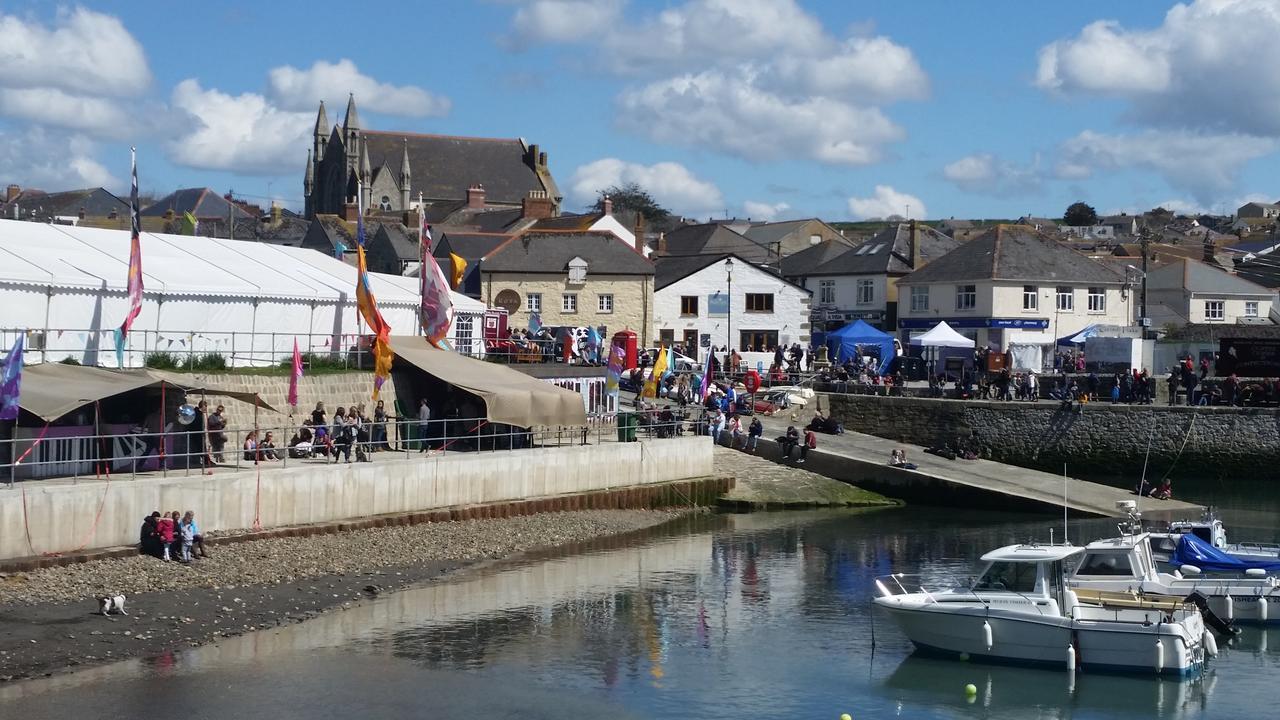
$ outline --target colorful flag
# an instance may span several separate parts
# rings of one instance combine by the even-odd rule
[[[540,313],[536,312],[531,312],[530,314],[528,328],[530,334],[535,335],[541,331],[542,327],[540,317]]]
[[[189,211],[184,213],[181,226],[181,234],[193,236],[197,235],[198,231],[199,222]]]
[[[446,340],[453,317],[453,308],[448,283],[433,253],[433,242],[429,226],[426,222],[424,212],[420,211],[420,266],[419,270],[421,299],[420,312],[420,322],[424,334],[431,343],[439,345]]]
[[[298,403],[298,384],[303,374],[303,365],[296,338],[294,340],[292,359],[292,370],[288,390],[287,399],[287,403],[295,409]]]
[[[357,285],[356,290],[357,308],[373,335],[374,379],[373,399],[377,401],[380,388],[389,377],[393,356],[389,341],[391,329],[378,310],[375,297],[370,286],[365,253],[365,239],[362,203],[359,199],[363,191],[358,187],[357,248]]]
[[[699,400],[705,400],[707,394],[710,388],[712,380],[712,360],[714,356],[714,350],[712,347],[708,352],[703,374],[700,385],[698,396]]]
[[[667,369],[669,362],[669,350],[665,347],[660,349],[656,359],[650,376],[644,385],[642,392],[642,397],[655,398],[658,396],[658,389]]]
[[[465,276],[465,272],[468,265],[465,259],[451,252],[450,257],[452,273],[451,283],[451,287],[456,290],[461,286]]]
[[[625,350],[623,346],[615,343],[611,347],[610,356],[607,367],[606,374],[606,392],[615,396],[619,393],[620,383],[620,378],[625,360]]]
[[[127,278],[127,298],[130,306],[122,325],[115,331],[116,350],[118,366],[124,368],[124,348],[131,325],[141,311],[144,290],[140,239],[141,228],[136,159],[136,149],[131,147],[131,193],[130,197],[131,231],[130,257]]]
[[[597,363],[600,361],[601,337],[595,326],[588,326],[587,333],[587,337],[588,357],[590,362]]]
[[[19,405],[21,374],[23,366],[24,343],[25,333],[19,333],[12,348],[0,370],[0,420],[17,420],[19,416]]]

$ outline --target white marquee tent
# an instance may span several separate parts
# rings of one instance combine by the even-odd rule
[[[124,365],[140,367],[147,352],[218,353],[237,366],[278,362],[290,356],[295,338],[301,351],[319,354],[339,353],[356,346],[365,329],[355,309],[355,267],[317,251],[263,243],[143,232],[141,243],[145,293],[141,312],[132,326]],[[28,332],[27,362],[54,361],[70,358],[86,364],[117,365],[113,333],[125,316],[130,234],[124,231],[0,220],[0,339],[6,352],[17,333]],[[372,272],[369,283],[393,335],[417,334],[418,279]],[[453,292],[452,297],[457,314],[449,339],[462,351],[479,353],[484,304]]]
[[[975,348],[975,341],[964,336],[954,330],[945,321],[941,321],[933,328],[921,335],[911,338],[910,343],[926,347],[969,348]]]

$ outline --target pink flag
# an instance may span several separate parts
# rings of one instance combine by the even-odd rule
[[[303,374],[303,365],[296,338],[295,337],[292,358],[292,368],[287,397],[287,403],[295,409],[298,403],[298,383]]]
[[[433,254],[430,227],[425,220],[425,208],[420,206],[420,266],[419,270],[421,294],[420,321],[424,334],[431,343],[438,345],[445,341],[451,324],[454,312],[450,295],[450,286]]]

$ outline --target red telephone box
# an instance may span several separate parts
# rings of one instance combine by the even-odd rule
[[[624,330],[615,333],[612,339],[612,345],[619,345],[623,348],[624,358],[623,369],[629,369],[638,367],[638,342],[636,333]]]

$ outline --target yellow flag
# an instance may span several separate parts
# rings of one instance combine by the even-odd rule
[[[452,266],[451,283],[451,287],[456,290],[462,284],[467,266],[467,261],[463,258],[451,252],[450,257]]]
[[[659,352],[656,359],[649,379],[646,381],[642,391],[642,397],[652,398],[656,398],[662,377],[665,374],[669,360],[669,350],[664,347]]]

